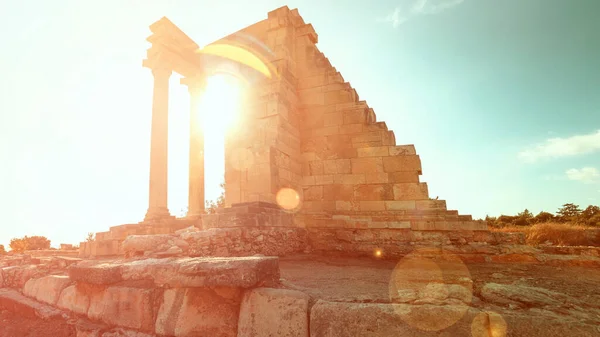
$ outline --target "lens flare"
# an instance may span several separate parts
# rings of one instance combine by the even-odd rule
[[[259,72],[269,79],[273,76],[272,72],[263,60],[252,52],[243,47],[225,43],[215,43],[207,46],[199,51],[199,53],[216,56],[228,59],[237,63],[242,64]]]
[[[298,209],[300,205],[300,198],[298,193],[294,189],[290,188],[283,188],[278,191],[276,196],[276,200],[278,205],[285,210],[294,211]]]
[[[453,325],[464,316],[468,309],[472,298],[472,281],[468,269],[459,258],[440,249],[419,249],[404,257],[396,266],[392,273],[389,285],[389,294],[391,302],[399,304],[394,308],[396,313],[404,322],[413,327],[425,331],[440,331]]]

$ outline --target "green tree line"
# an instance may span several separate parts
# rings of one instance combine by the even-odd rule
[[[486,216],[485,219],[479,220],[486,222],[489,226],[498,227],[521,226],[527,226],[539,223],[551,222],[568,223],[576,225],[591,226],[595,226],[600,227],[600,207],[595,205],[589,205],[586,209],[581,209],[578,205],[571,203],[566,203],[559,208],[554,214],[546,211],[542,211],[535,216],[527,209],[515,215],[501,215],[497,217]]]

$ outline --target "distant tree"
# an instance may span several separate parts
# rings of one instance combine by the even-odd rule
[[[4,255],[8,253],[6,251],[4,245],[0,244],[0,255]]]
[[[532,222],[535,223],[543,223],[552,221],[554,219],[554,215],[551,213],[543,211],[542,211],[539,213],[534,217]]]
[[[496,226],[497,224],[497,218],[495,217],[491,217],[488,215],[485,216],[484,222],[489,226]]]
[[[90,231],[87,235],[86,242],[91,242],[95,241],[95,234],[91,232]]]
[[[526,226],[532,223],[533,215],[528,209],[526,209],[522,212],[518,213],[516,218],[513,222],[514,225],[519,226]]]
[[[581,212],[577,218],[577,223],[590,226],[600,226],[600,207],[593,205],[589,205],[585,210],[581,211]]]
[[[11,239],[9,246],[10,246],[12,251],[17,252],[22,252],[26,250],[42,250],[50,248],[50,240],[42,236],[32,236],[30,237],[26,236],[22,238],[15,238]]]
[[[509,226],[514,224],[518,217],[516,216],[501,215],[497,218],[497,222],[502,226]]]
[[[572,203],[565,203],[557,212],[557,218],[562,222],[564,222],[575,221],[582,211],[579,207],[579,206]]]

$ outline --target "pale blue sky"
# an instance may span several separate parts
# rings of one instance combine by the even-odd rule
[[[87,232],[106,231],[110,226],[142,220],[147,207],[149,148],[152,78],[149,70],[140,66],[147,47],[148,25],[166,15],[201,46],[267,17],[267,12],[283,5],[298,9],[306,21],[312,23],[319,35],[319,48],[395,133],[398,144],[415,144],[423,165],[422,181],[428,182],[431,196],[447,200],[449,208],[478,217],[516,213],[524,209],[555,211],[562,203],[600,204],[600,20],[600,2],[596,0],[491,0],[281,1],[269,0],[239,1],[167,0],[41,1],[0,1],[0,38],[0,160],[0,243],[7,244],[10,238],[26,235],[45,235],[56,245],[62,242],[76,243],[84,239]],[[169,208],[176,215],[187,204],[187,90],[172,78]],[[215,197],[214,186],[208,194]]]

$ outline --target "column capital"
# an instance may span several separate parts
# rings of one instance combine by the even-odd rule
[[[169,78],[174,70],[170,67],[164,62],[158,59],[143,59],[143,67],[149,68],[155,78]]]
[[[203,90],[206,86],[206,76],[202,74],[192,75],[194,76],[185,77],[180,79],[180,84],[187,85],[188,89],[191,94],[198,93]]]

